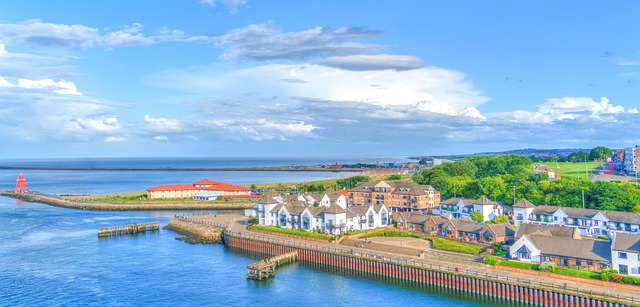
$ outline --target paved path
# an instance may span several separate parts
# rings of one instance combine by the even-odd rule
[[[459,272],[484,276],[497,277],[503,280],[507,278],[512,281],[528,282],[533,285],[542,283],[561,288],[566,285],[567,289],[588,293],[592,291],[596,296],[607,292],[612,297],[634,298],[635,303],[640,303],[640,286],[635,290],[619,288],[608,285],[604,286],[579,282],[571,280],[562,280],[563,276],[549,273],[539,276],[518,272],[507,271],[494,266],[488,266],[479,263],[446,261],[429,259],[421,259],[418,255],[423,251],[424,243],[416,241],[425,241],[420,239],[404,238],[401,242],[397,238],[381,237],[368,239],[372,243],[365,243],[363,247],[356,247],[354,239],[346,240],[342,244],[338,244],[310,241],[302,239],[284,238],[280,236],[261,233],[255,233],[247,230],[247,218],[239,215],[222,215],[212,216],[199,216],[199,218],[229,225],[229,230],[247,235],[285,241],[303,245],[313,245],[330,249],[341,249],[346,252],[351,252],[366,255],[375,255],[379,257],[399,259],[419,265],[438,267],[451,270],[457,268]]]

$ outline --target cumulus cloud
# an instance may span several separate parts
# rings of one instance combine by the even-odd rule
[[[498,116],[502,117],[514,122],[525,123],[529,122],[544,123],[551,123],[565,120],[584,121],[594,121],[592,120],[604,121],[615,120],[615,115],[625,113],[634,113],[633,109],[626,111],[623,106],[610,104],[608,99],[602,96],[598,102],[588,97],[565,97],[563,98],[550,98],[544,103],[538,106],[538,110],[531,112],[532,111],[519,110],[499,114]]]
[[[0,35],[6,40],[23,44],[30,44],[42,46],[67,47],[82,49],[100,47],[109,49],[127,46],[147,45],[155,43],[156,39],[152,37],[148,37],[141,33],[143,26],[138,23],[122,27],[120,30],[103,33],[97,29],[81,25],[72,25],[48,23],[38,20],[30,20],[22,23],[12,24],[0,24]]]
[[[149,85],[181,89],[206,95],[214,95],[232,97],[241,97],[247,87],[267,97],[305,97],[322,100],[339,101],[353,101],[365,105],[396,106],[410,106],[418,110],[453,115],[470,115],[468,107],[475,107],[489,100],[480,94],[473,84],[467,80],[465,75],[456,71],[431,67],[402,71],[393,70],[359,71],[344,70],[317,65],[281,65],[271,64],[237,70],[227,71],[218,67],[202,68],[183,71],[168,71],[146,79]],[[281,81],[291,79],[302,80],[299,82]]]
[[[5,47],[5,45],[0,43],[0,56],[1,56],[8,53]]]
[[[182,126],[180,121],[176,119],[170,119],[163,117],[155,118],[148,115],[144,115],[144,121],[146,125],[144,129],[148,131],[161,132],[169,132],[171,131],[176,132],[181,130]]]
[[[127,140],[125,137],[115,136],[104,137],[103,141],[109,143],[117,143],[126,142]]]
[[[334,30],[324,27],[317,27],[303,31],[285,33],[276,28],[273,23],[254,24],[245,28],[233,30],[227,34],[217,37],[205,38],[210,41],[225,49],[221,57],[225,59],[245,58],[257,60],[289,59],[296,60],[324,56],[345,55],[374,52],[379,50],[383,47],[379,45],[357,43],[356,41],[370,38],[379,35],[381,31],[374,31],[353,27]]]
[[[420,59],[414,56],[389,55],[383,54],[378,55],[362,55],[340,56],[329,57],[315,62],[316,64],[331,67],[348,70],[362,71],[373,70],[384,70],[388,69],[397,70],[410,70],[424,67],[425,65]]]
[[[68,82],[64,80],[56,81],[49,79],[36,80],[22,79],[18,79],[18,83],[17,86],[22,88],[43,89],[52,89],[54,93],[68,95],[82,95],[77,89],[76,85],[72,82]]]

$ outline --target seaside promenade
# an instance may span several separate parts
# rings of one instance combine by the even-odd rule
[[[290,246],[314,246],[328,250],[335,250],[339,252],[395,260],[401,262],[437,268],[449,271],[454,271],[470,275],[481,276],[486,276],[500,280],[516,281],[524,285],[538,285],[600,296],[615,298],[619,297],[627,304],[631,306],[640,306],[640,287],[631,285],[618,284],[541,272],[515,269],[508,267],[488,266],[478,262],[473,262],[463,255],[456,256],[457,253],[448,253],[452,255],[445,260],[440,257],[431,257],[429,253],[436,253],[442,257],[442,251],[431,251],[424,240],[412,238],[401,238],[379,237],[368,238],[364,244],[356,238],[342,240],[339,244],[326,242],[313,241],[270,234],[253,232],[247,229],[247,218],[239,215],[221,214],[217,215],[205,215],[197,216],[197,220],[208,221],[221,225],[228,225],[227,229],[232,232],[268,241],[279,241]]]

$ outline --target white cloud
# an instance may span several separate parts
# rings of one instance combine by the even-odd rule
[[[35,80],[23,79],[18,79],[17,86],[22,88],[41,89],[52,89],[55,93],[67,95],[82,95],[77,89],[76,85],[72,82],[68,82],[64,80],[57,81],[57,82],[50,79]]]
[[[239,12],[239,8],[246,5],[247,1],[245,0],[220,0],[221,4],[227,8],[228,8],[231,14],[236,14]],[[200,0],[199,3],[208,5],[212,7],[216,7],[216,0]]]
[[[0,77],[0,86],[4,87],[8,87],[15,86],[6,80],[6,79],[1,76]]]
[[[536,123],[549,123],[566,120],[579,120],[583,121],[592,120],[612,120],[613,115],[627,113],[623,106],[610,104],[606,97],[601,97],[599,102],[586,97],[565,97],[563,98],[550,98],[545,103],[540,105],[537,110],[533,112],[521,110],[510,112],[501,113],[499,116],[515,122],[525,123],[529,122]],[[633,114],[633,108],[627,112]]]
[[[147,79],[148,84],[162,87],[177,88],[206,95],[241,98],[248,87],[262,97],[305,97],[322,100],[341,101],[351,101],[366,105],[393,106],[412,106],[420,110],[443,114],[458,115],[465,109],[483,104],[488,100],[477,91],[472,83],[467,80],[465,75],[456,71],[430,67],[404,71],[387,70],[371,71],[348,71],[317,65],[277,65],[273,64],[226,72],[218,67],[204,68],[196,68],[186,71],[169,71]],[[291,79],[305,81],[299,82],[282,81]]]
[[[103,34],[97,29],[88,27],[83,25],[71,25],[47,23],[37,20],[30,20],[25,22],[16,24],[0,24],[0,36],[2,36],[7,40],[19,43],[46,46],[68,47],[80,49],[99,47],[103,47],[108,49],[128,46],[145,45],[152,44],[156,42],[153,37],[147,37],[141,33],[142,29],[142,25],[138,23],[123,27],[117,31],[107,32]]]
[[[118,143],[125,142],[128,140],[124,137],[114,136],[104,137],[103,141],[109,143]]]
[[[158,141],[169,141],[169,138],[166,136],[161,135],[153,137],[153,140]]]
[[[5,45],[0,43],[0,56],[7,54],[8,52],[5,47]]]
[[[75,120],[83,129],[88,129],[96,132],[107,133],[111,133],[119,131],[123,128],[118,121],[118,119],[114,117],[108,117],[106,118],[79,118]]]
[[[284,33],[274,27],[272,23],[251,25],[245,28],[234,30],[222,36],[209,38],[208,40],[226,49],[222,55],[222,59],[247,58],[257,60],[288,59],[302,59],[322,56],[345,55],[378,51],[383,46],[358,43],[352,41],[367,39],[380,34],[380,31],[372,31],[359,28],[340,28],[336,30],[320,27],[316,27],[305,31]]]
[[[158,132],[179,131],[181,130],[182,126],[180,121],[176,119],[168,119],[164,117],[156,118],[152,117],[148,115],[144,115],[144,121],[146,125],[145,130]]]

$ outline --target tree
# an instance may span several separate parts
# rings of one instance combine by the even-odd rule
[[[484,220],[484,216],[481,211],[472,211],[470,215],[471,219],[476,222],[483,222]]]
[[[387,176],[385,180],[393,181],[394,180],[401,180],[402,178],[402,176],[398,174],[393,174],[388,176]]]
[[[354,187],[359,183],[363,182],[367,182],[371,180],[372,179],[368,176],[358,175],[357,176],[353,176],[341,179],[336,180],[337,185],[346,189],[350,189]]]
[[[508,223],[509,221],[508,217],[505,215],[497,215],[492,219],[491,223],[495,224],[499,224]]]
[[[640,214],[640,204],[636,204],[632,209],[631,211],[637,214]]]
[[[603,146],[599,146],[592,149],[589,155],[589,158],[592,159],[604,160],[612,155],[612,151],[608,148]]]
[[[584,161],[589,158],[589,153],[588,153],[584,151],[580,151],[572,153],[568,156],[570,162],[579,162]]]
[[[504,181],[501,177],[487,177],[479,179],[478,184],[483,195],[487,195],[491,199],[495,199],[499,196],[506,194],[506,185]]]

